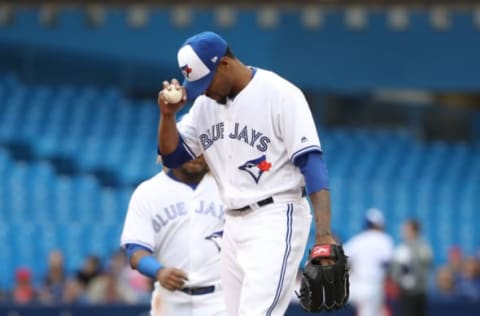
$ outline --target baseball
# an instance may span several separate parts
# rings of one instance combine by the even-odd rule
[[[163,94],[166,101],[171,104],[175,104],[180,102],[182,98],[183,94],[181,88],[177,89],[173,86],[171,84],[170,89],[164,89]]]

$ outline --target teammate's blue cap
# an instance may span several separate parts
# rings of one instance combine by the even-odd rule
[[[186,88],[188,100],[193,100],[197,97],[205,92],[209,86],[212,80],[218,65],[226,53],[228,45],[226,41],[219,35],[213,32],[202,32],[187,39],[178,52],[177,58],[179,66],[185,78],[183,85]]]

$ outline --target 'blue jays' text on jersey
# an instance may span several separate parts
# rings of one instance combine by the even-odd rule
[[[227,105],[221,105],[206,96],[198,97],[190,110],[177,125],[178,129],[188,148],[189,153],[194,157],[203,154],[213,175],[219,184],[221,194],[227,208],[239,208],[273,195],[295,193],[305,184],[301,171],[292,163],[299,154],[314,150],[322,151],[315,124],[307,102],[301,90],[273,72],[259,69],[246,87],[232,100],[228,100]]]

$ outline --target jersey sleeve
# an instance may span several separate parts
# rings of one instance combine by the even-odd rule
[[[155,241],[154,237],[155,235],[152,224],[152,214],[146,198],[142,191],[143,186],[141,184],[134,192],[130,200],[121,237],[121,247],[123,248],[128,244],[137,244],[147,248],[153,252],[155,247]]]
[[[298,88],[294,88],[288,93],[283,95],[279,102],[280,104],[277,114],[277,121],[279,125],[279,129],[280,135],[286,145],[286,149],[290,160],[294,162],[297,157],[304,153],[312,151],[322,151],[319,138],[314,120],[306,99],[302,92]]]
[[[193,159],[201,155],[201,147],[196,134],[196,126],[197,118],[195,104],[179,121],[177,124],[177,128],[180,135],[183,140],[183,145],[185,149]]]

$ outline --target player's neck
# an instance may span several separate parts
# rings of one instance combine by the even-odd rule
[[[237,72],[236,77],[237,79],[234,84],[232,88],[231,94],[229,96],[230,99],[232,99],[241,91],[246,87],[252,78],[253,73],[252,69],[244,65],[244,64],[237,60],[238,64],[236,65],[237,69],[236,70]]]

